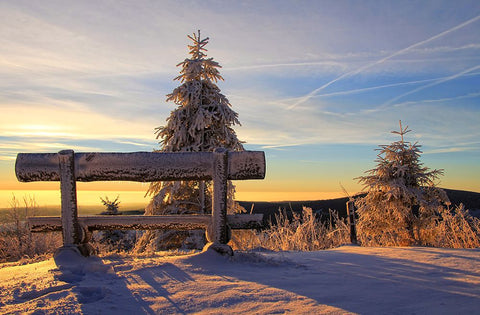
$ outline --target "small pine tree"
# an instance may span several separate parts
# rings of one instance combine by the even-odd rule
[[[357,228],[360,241],[365,245],[397,245],[404,246],[419,243],[419,229],[429,224],[435,217],[435,213],[445,204],[450,204],[445,192],[435,186],[435,181],[443,174],[443,170],[430,170],[420,162],[421,146],[416,143],[405,142],[404,136],[409,132],[408,127],[403,128],[400,120],[400,131],[392,131],[392,133],[400,135],[401,139],[388,145],[380,145],[376,168],[368,171],[366,176],[359,177],[358,180],[367,192],[365,197],[357,198],[355,203],[359,217]]]
[[[100,214],[105,215],[118,215],[119,213],[118,211],[120,202],[119,199],[118,201],[119,197],[118,195],[115,200],[111,201],[110,201],[108,197],[106,196],[104,200],[101,196],[100,198],[103,204],[106,208],[106,211],[105,211]]]
[[[107,252],[114,251],[119,252],[123,251],[127,251],[133,248],[136,240],[134,231],[114,230],[108,230],[104,231],[95,231],[93,239],[100,244],[101,249]],[[119,211],[119,196],[117,196],[115,200],[111,201],[107,196],[104,198],[100,197],[102,204],[107,208],[99,214],[103,215],[122,215]]]
[[[209,38],[201,38],[199,30],[198,33],[188,37],[194,44],[188,45],[190,57],[177,65],[181,67],[180,75],[173,80],[181,81],[181,85],[174,89],[172,93],[167,95],[167,101],[173,102],[178,106],[167,119],[167,124],[155,129],[156,138],[161,139],[160,144],[161,148],[156,152],[197,152],[212,151],[221,147],[233,151],[240,151],[244,150],[242,143],[238,138],[233,128],[234,124],[240,125],[237,113],[232,110],[230,102],[220,91],[216,83],[223,79],[218,70],[221,66],[211,58],[207,58],[205,46],[208,44]],[[146,209],[145,213],[150,215],[157,214],[175,214],[202,213],[209,212],[211,208],[211,183],[202,181],[170,181],[168,182],[155,182],[150,184],[147,194],[153,197]],[[239,204],[234,201],[235,187],[229,182],[228,197],[228,209],[229,213],[245,211]],[[147,232],[143,239],[151,239],[152,235]]]

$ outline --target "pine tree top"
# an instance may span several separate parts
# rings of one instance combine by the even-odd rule
[[[204,48],[208,43],[209,39],[208,36],[202,40],[199,29],[198,34],[193,33],[193,36],[187,35],[193,42],[193,45],[188,45],[189,53],[193,58],[187,58],[176,66],[182,66],[179,76],[174,79],[182,82],[186,82],[200,80],[212,81],[216,82],[223,79],[217,68],[221,68],[221,66],[211,58],[206,58],[207,56],[205,52],[208,50]]]
[[[205,46],[208,42],[208,37],[202,39],[199,31],[187,37],[194,43],[188,45],[190,57],[177,65],[182,67],[179,76],[174,80],[180,80],[182,84],[167,95],[167,102],[171,101],[179,106],[172,111],[166,125],[156,128],[157,139],[160,139],[161,151],[171,152],[186,151],[212,151],[216,148],[221,147],[231,150],[238,151],[243,150],[242,142],[238,138],[232,126],[240,124],[237,113],[232,110],[230,102],[221,92],[216,83],[218,79],[223,80],[218,71],[220,65],[211,58],[206,58],[206,51]]]
[[[208,37],[203,39],[201,39],[200,30],[198,30],[198,35],[194,33],[193,32],[193,36],[187,35],[187,37],[191,39],[194,43],[193,45],[188,45],[189,50],[190,48],[190,53],[195,61],[203,58],[207,56],[202,52],[208,50],[203,47],[208,43],[209,39]]]
[[[394,191],[397,196],[408,190],[415,189],[424,186],[435,186],[435,182],[443,173],[442,169],[431,170],[423,165],[420,160],[420,156],[422,152],[418,143],[411,143],[405,140],[405,134],[409,132],[408,126],[403,128],[400,120],[400,131],[392,131],[392,133],[400,135],[401,141],[396,141],[388,145],[380,145],[379,152],[376,159],[377,167],[366,172],[368,175],[357,178],[359,182],[364,184],[365,188],[369,191]]]
[[[391,131],[391,133],[395,134],[399,134],[401,137],[401,142],[404,143],[404,135],[409,132],[411,132],[412,131],[408,129],[408,126],[407,126],[404,128],[402,128],[402,123],[400,119],[399,122],[400,131]]]

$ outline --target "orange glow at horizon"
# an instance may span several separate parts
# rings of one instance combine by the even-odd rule
[[[86,206],[97,205],[102,208],[100,197],[116,198],[118,196],[121,203],[122,210],[127,210],[132,207],[146,206],[150,200],[149,196],[145,197],[146,190],[127,191],[115,190],[77,190],[77,201],[80,206]],[[340,198],[346,196],[341,192],[236,192],[236,200],[254,202],[299,201],[318,200]],[[39,206],[60,206],[60,191],[58,190],[0,190],[0,208],[9,208],[13,195],[18,200],[22,201],[24,197],[28,198],[33,197]]]

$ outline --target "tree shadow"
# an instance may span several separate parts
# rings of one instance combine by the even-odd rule
[[[131,258],[108,258],[110,262],[104,263],[99,259],[88,267],[76,278],[62,272],[74,286],[72,290],[75,294],[83,312],[87,314],[98,312],[100,306],[105,313],[125,313],[146,314],[169,313],[184,314],[206,308],[222,310],[235,309],[236,304],[249,303],[253,305],[263,297],[252,294],[249,287],[279,289],[269,297],[280,299],[289,295],[287,299],[308,298],[312,306],[321,310],[331,307],[345,312],[360,313],[400,314],[409,313],[470,313],[480,309],[480,271],[477,267],[469,270],[465,266],[439,265],[436,261],[452,257],[465,264],[480,266],[480,255],[465,255],[457,251],[438,251],[425,248],[396,248],[393,257],[362,252],[334,250],[315,252],[236,252],[234,257],[230,258],[207,252],[183,258],[175,257],[172,262],[155,259],[153,267],[150,263],[134,265]],[[202,290],[203,278],[209,281],[208,293],[200,292],[190,297],[188,303],[182,298],[186,296],[182,290]],[[422,262],[414,260],[416,252],[434,256]],[[233,288],[236,294],[222,294]]]
[[[136,273],[151,289],[148,295],[140,298],[144,299],[151,295],[156,298],[163,297],[168,303],[168,313],[186,314],[185,310],[182,307],[180,302],[180,304],[170,297],[170,293],[164,288],[163,283],[170,281],[181,283],[189,282],[194,280],[190,275],[171,263],[163,263],[162,265],[153,267],[144,268],[136,272]],[[158,280],[162,278],[162,281]]]
[[[83,314],[97,314],[101,309],[102,313],[133,314],[155,314],[148,303],[140,296],[134,295],[123,277],[117,275],[114,269],[114,264],[122,264],[123,259],[117,259],[113,262],[109,264],[104,263],[101,258],[92,256],[87,258],[83,257],[79,259],[76,263],[69,265],[59,266],[58,269],[52,271],[55,279],[69,283]]]
[[[414,257],[406,258],[393,258],[357,253],[334,251],[295,253],[302,263],[285,259],[282,253],[236,253],[236,257],[232,259],[231,266],[227,264],[203,264],[202,273],[243,280],[277,288],[310,298],[320,305],[334,306],[348,312],[361,313],[453,313],[467,313],[480,309],[480,273],[479,269],[471,270],[415,261]],[[475,259],[480,266],[480,255],[476,258],[459,256],[463,259]],[[438,253],[437,259],[442,259],[445,253]]]

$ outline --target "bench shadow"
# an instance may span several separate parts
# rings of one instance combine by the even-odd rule
[[[81,309],[83,314],[97,314],[101,309],[103,313],[120,314],[157,314],[151,309],[151,305],[140,296],[132,294],[128,283],[124,277],[118,276],[114,269],[115,264],[122,264],[123,259],[117,259],[109,264],[105,264],[101,258],[93,256],[87,258],[83,257],[74,264],[60,266],[55,270],[52,271],[56,280],[67,282],[72,290]]]
[[[74,284],[73,290],[84,314],[97,313],[100,306],[108,313],[129,314],[150,314],[165,313],[186,314],[191,310],[166,289],[174,285],[194,285],[195,279],[204,276],[212,276],[221,279],[235,279],[278,289],[311,299],[321,308],[325,306],[335,307],[346,312],[359,313],[399,314],[410,313],[471,313],[480,308],[480,269],[435,264],[435,259],[458,258],[459,262],[480,265],[480,251],[470,256],[452,251],[452,255],[421,248],[405,250],[405,254],[389,257],[340,251],[300,252],[293,255],[269,252],[236,252],[234,257],[230,258],[210,253],[203,253],[175,260],[177,265],[160,259],[157,265],[135,266],[130,259],[108,257],[109,263],[104,263],[98,258],[80,273],[61,272],[58,279]],[[408,256],[416,251],[436,255],[433,259],[420,262]],[[251,302],[251,296],[240,290],[234,303]],[[216,296],[221,296],[222,288],[210,288]],[[159,311],[159,301],[162,307]]]

